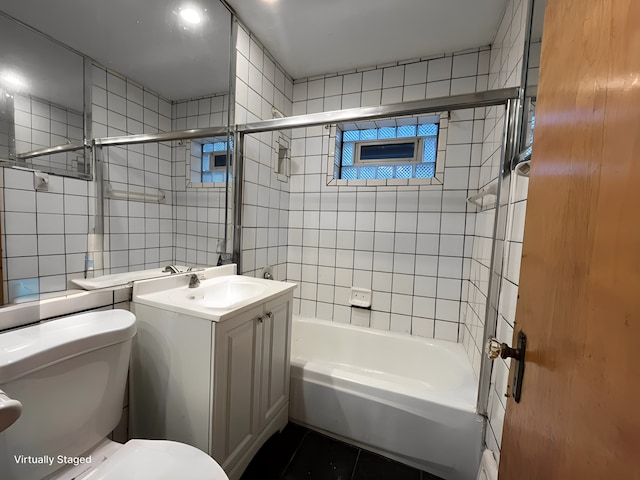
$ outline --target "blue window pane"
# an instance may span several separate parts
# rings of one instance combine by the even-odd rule
[[[377,178],[381,179],[392,178],[393,178],[394,171],[394,167],[392,166],[379,166],[377,170]]]
[[[352,130],[354,131],[344,131],[343,134],[343,141],[346,142],[352,141],[356,141],[360,140],[360,131],[356,130]]]
[[[437,141],[435,137],[425,138],[424,141],[423,153],[422,162],[435,163],[436,159]]]
[[[225,182],[225,173],[223,172],[214,172],[211,174],[212,180],[212,181],[217,183],[221,183]]]
[[[396,168],[396,178],[413,178],[413,166],[411,165],[397,165]]]
[[[383,139],[396,138],[396,128],[394,127],[383,127],[379,129],[378,130],[378,137],[379,139]]]
[[[337,130],[336,132],[336,136],[335,138],[337,143],[341,142],[342,140],[342,135],[343,135],[341,130]]]
[[[217,142],[213,144],[214,150],[215,151],[225,151],[227,150],[227,146],[226,142]]]
[[[214,147],[214,145],[212,144],[203,144],[202,147],[202,151],[205,152],[212,152]]]
[[[210,166],[210,154],[208,153],[203,153],[202,158],[202,169],[203,171],[207,171],[211,169]]]
[[[418,126],[418,136],[433,136],[437,135],[438,131],[438,124],[423,124]]]
[[[226,153],[222,154],[218,154],[214,156],[214,166],[219,168],[221,167],[225,167],[227,163],[226,161],[227,159]]]
[[[405,126],[399,126],[398,129],[397,134],[398,138],[403,137],[415,137],[416,135],[416,126],[414,125],[409,125]]]
[[[435,163],[425,163],[423,164],[416,164],[416,173],[415,178],[433,178],[435,175]]]
[[[376,167],[374,166],[362,166],[364,167],[360,167],[359,172],[358,178],[361,179],[375,179],[376,177]]]
[[[213,173],[211,172],[207,172],[202,174],[202,182],[204,183],[208,183],[213,182]]]
[[[360,161],[374,160],[397,159],[414,159],[415,143],[411,142],[412,143],[395,143],[372,145],[362,145],[360,149]]]
[[[352,143],[346,143],[343,145],[342,154],[342,165],[353,165],[354,149],[354,144]]]
[[[336,149],[334,155],[334,165],[340,166],[341,149],[340,149],[336,147]]]
[[[363,140],[376,140],[378,137],[378,133],[377,129],[368,129],[366,130],[361,130],[360,133],[360,139]]]
[[[343,167],[342,170],[342,179],[346,179],[351,180],[357,179],[358,170],[357,167]]]

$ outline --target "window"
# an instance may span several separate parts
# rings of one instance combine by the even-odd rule
[[[193,183],[226,183],[227,179],[227,169],[228,147],[233,148],[233,144],[226,141],[225,137],[216,137],[200,140],[193,140],[191,150],[191,166],[189,179]],[[231,159],[229,162],[229,181],[231,178]]]
[[[403,179],[416,178],[427,179],[434,178],[436,173],[436,161],[439,127],[439,117],[423,118],[407,118],[383,120],[369,123],[368,128],[358,128],[355,124],[341,125],[336,131],[336,140],[334,168],[334,178],[350,180],[387,179]]]

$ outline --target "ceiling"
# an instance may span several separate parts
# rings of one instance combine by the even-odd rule
[[[153,90],[170,100],[183,99],[228,91],[229,70],[230,12],[217,0],[197,0],[200,7],[206,10],[203,21],[196,27],[185,28],[176,12],[181,4],[172,0],[118,0],[98,1],[76,0],[4,0],[0,6],[0,10],[124,75]],[[24,44],[10,41],[11,48],[19,51]]]
[[[226,0],[242,20],[294,79],[427,56],[458,51],[490,44],[493,40],[507,0],[237,0]]]
[[[227,0],[228,4],[294,79],[455,51],[491,44],[507,0]],[[228,9],[218,0],[188,0],[206,10],[204,21],[197,27],[184,27],[176,13],[183,5],[182,0],[114,0],[102,1],[68,0],[3,0],[0,10],[149,88],[173,101],[226,91],[228,83],[230,16]],[[7,57],[20,58],[25,69],[31,64],[33,84],[44,89],[67,84],[62,78],[69,73],[67,53],[58,58],[52,48],[40,46],[34,49],[43,60],[27,62],[34,50],[32,43],[0,33],[3,48],[0,54],[0,68]]]

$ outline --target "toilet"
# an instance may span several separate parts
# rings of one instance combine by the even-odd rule
[[[106,438],[120,421],[132,339],[136,333],[136,317],[126,310],[110,310],[76,315],[26,327],[0,334],[0,390],[3,394],[0,404],[0,424],[4,430],[0,434],[0,477],[4,480],[64,480],[68,479],[85,480],[229,480],[222,468],[209,456],[195,447],[172,441],[135,439],[121,445]]]

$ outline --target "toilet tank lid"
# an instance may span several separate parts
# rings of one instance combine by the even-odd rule
[[[116,309],[106,311],[90,312],[49,321],[0,334],[0,386],[52,364],[94,350],[123,342],[133,337],[136,332],[136,316],[127,310]]]

